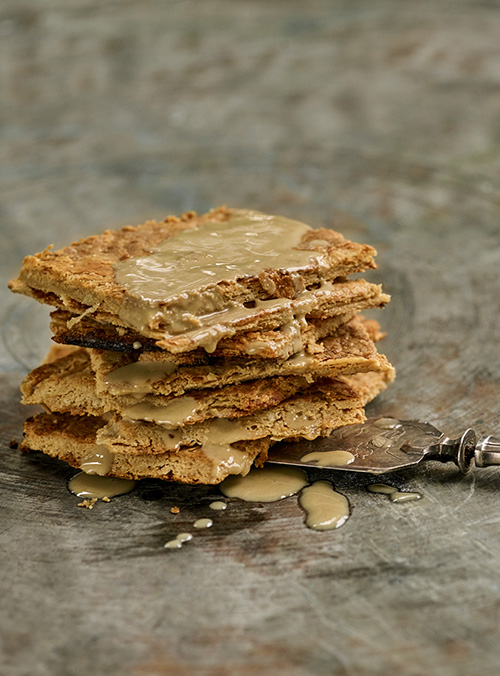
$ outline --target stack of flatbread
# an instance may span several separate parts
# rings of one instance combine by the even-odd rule
[[[364,421],[364,406],[394,378],[394,369],[374,345],[382,335],[376,321],[362,319],[361,311],[385,306],[389,299],[379,286],[358,277],[360,272],[375,267],[373,247],[351,242],[330,229],[313,229],[303,223],[258,212],[221,207],[199,217],[193,212],[90,237],[53,252],[51,248],[25,259],[19,277],[10,283],[10,289],[56,307],[52,314],[53,340],[64,350],[28,374],[22,386],[24,403],[42,405],[45,411],[26,421],[24,445],[85,469],[97,467],[100,474],[133,479],[152,477],[189,483],[217,484],[230,474],[246,474],[252,465],[265,462],[269,448],[279,440],[314,439],[340,426]]]

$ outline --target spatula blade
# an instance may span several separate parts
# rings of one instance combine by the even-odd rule
[[[312,441],[304,440],[296,442],[280,442],[270,449],[268,462],[276,464],[369,473],[375,475],[395,471],[414,466],[421,462],[429,452],[432,447],[442,439],[442,433],[428,423],[420,421],[404,421],[393,418],[368,419],[365,423],[341,427],[326,437],[320,437]]]

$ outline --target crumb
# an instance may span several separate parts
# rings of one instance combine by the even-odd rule
[[[16,449],[20,446],[19,445],[16,439],[11,439],[11,441],[9,443],[9,447],[12,449]]]
[[[108,496],[104,496],[102,499],[102,501],[108,503],[110,502],[110,498]]]
[[[180,508],[177,506],[173,506],[172,508],[171,506],[170,512],[173,514],[178,514],[180,512]]]
[[[19,445],[19,450],[23,455],[27,455],[31,453],[31,449],[24,443],[21,443],[20,447]]]
[[[97,501],[97,498],[93,498],[91,499],[86,499],[84,500],[80,503],[78,503],[78,507],[83,507],[88,509],[92,509]]]

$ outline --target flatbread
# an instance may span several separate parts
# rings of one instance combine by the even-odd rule
[[[190,484],[217,484],[232,473],[229,463],[208,455],[203,450],[201,446],[194,445],[177,452],[167,451],[151,453],[148,446],[138,452],[136,448],[118,447],[113,451],[113,462],[110,476],[131,479],[156,478]],[[73,467],[80,468],[85,459],[95,452],[97,443],[97,432],[107,423],[104,419],[97,417],[82,417],[59,414],[42,413],[27,420],[25,424],[25,437],[20,450],[38,450],[52,457],[66,462]],[[260,464],[259,456],[266,457],[270,442],[267,438],[234,444],[240,458],[238,472],[249,469],[254,461]]]
[[[284,359],[301,350],[313,353],[323,350],[318,340],[330,334],[343,324],[354,318],[354,311],[321,319],[304,319],[300,322],[266,331],[239,332],[230,338],[224,338],[219,341],[215,350],[210,355],[202,348],[175,354],[176,363],[183,364],[207,363],[209,357],[226,358],[249,356],[264,359]],[[65,344],[103,350],[111,350],[121,352],[128,352],[138,355],[142,353],[162,350],[153,339],[144,337],[138,332],[110,324],[103,324],[90,317],[84,317],[76,323],[71,323],[75,316],[60,310],[51,313],[51,328],[54,341],[59,344]]]
[[[76,324],[79,318],[90,317],[99,322],[131,329],[145,337],[153,339],[160,348],[176,352],[191,350],[201,346],[212,352],[220,340],[240,332],[273,330],[301,317],[323,317],[358,311],[367,307],[382,307],[389,299],[377,285],[370,285],[362,280],[337,283],[350,274],[374,267],[375,250],[368,245],[352,243],[335,231],[306,229],[297,241],[289,245],[289,251],[306,252],[308,262],[288,268],[272,267],[266,262],[252,274],[238,275],[212,283],[206,282],[182,299],[178,295],[149,299],[134,292],[117,280],[119,265],[144,260],[171,239],[186,231],[210,227],[217,228],[236,219],[274,218],[252,212],[222,207],[199,217],[190,212],[179,218],[169,217],[161,223],[151,221],[136,227],[127,227],[85,239],[57,251],[47,250],[25,258],[19,277],[9,283],[11,290],[28,295],[72,314]],[[172,248],[177,247],[177,239],[172,239]],[[286,248],[281,236],[279,245]]]

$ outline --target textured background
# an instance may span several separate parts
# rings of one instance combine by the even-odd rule
[[[144,484],[133,493],[90,511],[79,509],[64,485],[74,471],[37,454],[22,458],[7,446],[12,437],[20,438],[24,415],[17,392],[23,369],[44,350],[43,318],[34,303],[11,297],[5,286],[26,254],[101,230],[189,209],[201,211],[220,203],[258,208],[342,230],[349,237],[378,247],[380,269],[369,278],[382,282],[394,299],[381,316],[389,334],[384,349],[399,371],[396,384],[371,407],[371,412],[425,418],[453,435],[472,425],[479,433],[498,433],[500,381],[499,320],[500,218],[500,3],[459,0],[428,2],[230,0],[180,1],[3,0],[0,7],[0,189],[2,342],[0,357],[2,377],[0,563],[1,672],[9,676],[82,676],[88,673],[118,673],[128,676],[272,674],[446,676],[499,673],[500,469],[477,470],[463,480],[453,467],[432,465],[389,478],[398,487],[422,491],[421,502],[396,505],[364,491],[364,478],[329,476],[350,501],[353,516],[340,531],[320,534],[307,530],[295,498],[267,506],[234,503],[181,551],[165,552],[162,544],[208,511],[217,490]],[[173,503],[182,507],[177,517],[168,512]]]

